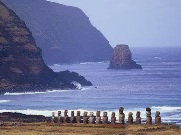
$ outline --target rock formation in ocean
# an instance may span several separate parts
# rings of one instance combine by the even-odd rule
[[[23,20],[24,20],[31,31],[36,41],[38,47],[39,47],[43,50],[42,55],[44,60],[46,64],[65,63],[72,63],[89,62],[102,61],[106,61],[110,60],[113,50],[108,41],[99,30],[96,29],[91,23],[89,19],[85,14],[85,13],[78,8],[70,6],[66,6],[61,4],[45,1],[47,0],[0,0],[3,2],[10,8],[15,11],[16,14]]]
[[[142,69],[142,66],[138,64],[136,64],[136,62],[132,60],[132,54],[130,50],[128,45],[118,45],[114,48],[114,52],[111,62],[110,60],[110,64],[109,69]]]
[[[26,26],[26,25],[13,11],[8,8],[0,1],[0,92],[21,90],[24,91],[29,89],[32,90],[39,89],[56,88],[60,89],[67,88],[72,88],[77,87],[71,82],[75,81],[83,85],[90,85],[92,84],[83,77],[78,75],[77,73],[73,73],[69,71],[67,71],[56,73],[51,69],[47,66],[45,64],[42,58],[41,53],[42,53],[41,49],[37,47],[34,39],[30,31]]]

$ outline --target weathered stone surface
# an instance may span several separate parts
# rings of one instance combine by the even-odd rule
[[[27,123],[38,122],[46,122],[47,120],[45,116],[41,115],[27,115],[19,113],[3,112],[5,113],[0,113],[0,121],[3,122],[23,122]]]
[[[125,117],[125,114],[123,113],[124,109],[125,108],[121,107],[119,109],[119,122],[122,124],[126,123],[124,121]]]
[[[43,0],[22,0],[5,0],[1,0],[10,8],[15,11],[15,13],[23,19],[32,32],[33,36],[37,42],[37,46],[43,50],[42,54],[46,64],[65,63],[77,63],[91,61],[105,61],[110,60],[113,50],[108,41],[101,32],[96,29],[91,23],[89,19],[85,14],[85,13],[78,8],[70,6],[67,6],[60,4]]]
[[[146,124],[152,124],[151,109],[152,108],[147,107],[146,110]]]
[[[111,124],[114,124],[116,120],[115,113],[116,112],[112,112],[111,117]]]
[[[100,124],[101,120],[100,113],[100,111],[97,111],[96,114],[96,124]]]
[[[89,122],[90,124],[94,124],[95,122],[95,117],[93,112],[90,112],[89,118]]]
[[[107,112],[103,112],[103,124],[107,124],[108,123],[108,119]]]
[[[160,113],[159,111],[156,111],[155,118],[155,124],[161,124],[161,120]]]
[[[83,115],[83,123],[86,124],[88,123],[88,115],[87,117],[88,112],[84,112]]]
[[[76,117],[74,115],[74,111],[71,111],[71,115],[70,120],[71,123],[75,123],[76,121]]]
[[[26,26],[26,25],[13,11],[8,8],[0,1],[0,66],[0,94],[3,94],[5,92],[12,92],[33,91],[51,89],[55,88],[59,89],[68,88],[73,88],[77,87],[71,82],[76,81],[84,85],[91,85],[91,83],[87,81],[84,77],[80,76],[76,73],[72,73],[67,71],[56,73],[47,66],[45,64],[41,56],[41,49],[37,47],[34,39],[30,31]]]
[[[76,122],[76,123],[80,123],[81,121],[80,111],[77,111]]]
[[[140,118],[141,112],[139,111],[137,111],[136,116],[136,124],[141,124],[141,116]]]
[[[52,114],[51,123],[54,124],[55,122],[55,112],[52,112]]]
[[[58,111],[58,121],[59,125],[61,123],[63,123],[63,119],[61,115],[61,111]]]
[[[67,123],[68,121],[68,110],[65,110],[64,113],[64,123]]]
[[[132,54],[130,50],[128,45],[117,45],[114,49],[114,53],[108,69],[142,69],[142,66],[138,64],[136,64],[136,62],[132,60]]]
[[[133,124],[133,115],[132,117],[133,113],[131,112],[129,112],[128,117],[128,124]]]

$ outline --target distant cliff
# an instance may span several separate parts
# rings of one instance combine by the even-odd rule
[[[138,64],[136,64],[136,62],[132,60],[132,54],[130,50],[128,45],[118,45],[114,48],[114,52],[111,62],[110,60],[110,64],[109,69],[142,69],[142,66]]]
[[[36,41],[38,47],[42,49],[43,58],[47,64],[64,63],[74,63],[85,62],[92,61],[90,62],[99,61],[106,61],[110,59],[112,54],[113,50],[108,41],[101,32],[96,29],[90,22],[88,17],[78,8],[55,3],[42,0],[1,0],[10,8],[14,10],[16,14],[22,18],[30,29]]]
[[[53,72],[49,67],[45,65],[44,61],[42,60],[41,53],[42,53],[41,49],[37,47],[34,39],[29,29],[27,28],[25,23],[11,10],[7,8],[4,4],[0,2],[0,92],[2,93],[6,91],[10,92],[13,91],[19,90],[25,91],[29,89],[32,90],[41,89],[56,88],[60,89],[67,88],[76,88],[71,82],[76,81],[83,85],[91,85],[91,83],[83,78],[85,77],[80,76],[76,73],[72,73],[68,71],[61,72],[57,73]]]

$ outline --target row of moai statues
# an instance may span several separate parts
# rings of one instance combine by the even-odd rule
[[[146,109],[146,124],[152,124],[151,110],[148,106]],[[155,118],[155,124],[161,124],[161,120],[160,113],[159,111],[156,111]]]
[[[58,111],[58,123],[81,123],[81,120],[80,111],[77,111],[77,115],[75,118],[74,113],[74,111],[71,111],[71,117],[68,117],[68,110],[65,110],[64,113],[64,117],[61,116],[61,111]],[[96,117],[95,117],[93,112],[90,112],[90,116],[88,116],[88,112],[84,112],[83,115],[83,123],[87,124],[88,123],[94,124],[96,120],[96,124],[100,124],[101,122],[101,120],[100,111],[97,111],[96,113]],[[103,121],[103,123],[107,123],[108,121],[107,112],[104,112]],[[52,114],[51,123],[55,123],[55,112],[52,112]]]
[[[115,112],[112,112],[111,119],[111,120],[109,123],[108,119],[107,112],[103,112],[102,122],[101,120],[100,111],[97,111],[95,117],[93,112],[90,112],[89,116],[88,117],[88,112],[84,112],[83,115],[82,119],[83,119],[82,123],[88,124],[86,123],[95,124],[93,123],[100,124],[106,124],[111,123],[112,124],[116,123],[116,119]],[[65,110],[64,113],[64,117],[61,116],[61,111],[58,111],[58,123],[81,123],[81,118],[80,111],[77,111],[77,116],[74,116],[74,111],[71,111],[71,117],[68,117],[68,110]],[[124,124],[125,124],[125,118],[124,109],[125,108],[121,107],[119,109],[119,123]],[[152,124],[151,109],[147,107],[146,110],[146,124]],[[159,111],[156,111],[155,118],[155,124],[161,124],[161,120],[160,113]],[[136,116],[136,124],[141,124],[141,116],[140,118],[141,112],[139,111],[137,111]],[[134,113],[130,112],[128,114],[128,119],[127,123],[129,124],[133,124],[133,114]],[[55,123],[55,114],[56,113],[52,112],[52,117],[51,122],[54,123]]]
[[[125,115],[123,111],[125,110],[123,109],[125,108],[121,107],[119,109],[119,121],[121,124],[125,124]],[[133,124],[133,114],[134,113],[130,112],[128,114],[128,119],[127,123],[129,124]],[[138,111],[137,110],[136,117],[136,124],[141,124],[141,116],[140,118],[141,113]]]

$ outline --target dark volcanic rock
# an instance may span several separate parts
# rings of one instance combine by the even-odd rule
[[[42,0],[1,0],[9,7],[14,10],[17,15],[25,21],[27,25],[30,29],[36,41],[38,47],[42,49],[43,58],[47,64],[64,63],[76,63],[85,62],[92,61],[90,62],[99,61],[105,61],[110,60],[113,50],[108,41],[101,32],[96,29],[90,22],[88,17],[78,8],[55,3]]]
[[[15,90],[21,91],[29,90],[41,89],[39,90],[50,88],[57,88],[61,89],[66,88],[72,88],[76,87],[71,82],[76,81],[83,85],[91,85],[91,83],[83,78],[85,77],[80,76],[76,73],[72,73],[67,71],[56,73],[47,66],[45,64],[41,56],[41,49],[37,47],[34,39],[30,31],[26,26],[24,22],[11,10],[7,8],[4,4],[0,2],[0,93],[7,91],[17,91]]]
[[[27,123],[40,122],[46,122],[47,120],[47,118],[45,116],[41,115],[27,115],[19,113],[3,112],[5,113],[0,113],[0,121],[3,122],[23,122]]]
[[[136,63],[136,62],[132,60],[132,54],[128,46],[129,45],[118,45],[114,48],[114,52],[111,62],[110,60],[110,64],[109,69],[142,69],[141,65],[137,64]]]

